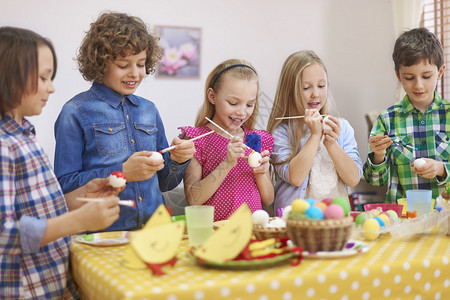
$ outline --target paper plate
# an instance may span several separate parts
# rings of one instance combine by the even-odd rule
[[[346,257],[355,255],[359,253],[364,253],[368,251],[370,247],[369,245],[363,242],[354,240],[349,240],[343,250],[339,251],[325,251],[313,252],[303,251],[303,257],[306,258],[335,258]]]
[[[298,255],[297,253],[288,253],[280,255],[271,258],[248,260],[235,260],[223,262],[211,261],[198,260],[195,256],[195,251],[192,252],[188,252],[187,256],[195,260],[197,264],[198,264],[204,267],[223,269],[228,269],[243,270],[263,268],[270,267],[288,262],[292,258]]]
[[[97,246],[114,246],[123,245],[129,243],[129,231],[113,231],[111,232],[104,232],[89,234],[79,236],[74,240],[77,242]]]

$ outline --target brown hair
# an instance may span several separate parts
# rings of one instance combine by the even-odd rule
[[[84,79],[91,81],[102,82],[105,70],[107,64],[115,60],[119,55],[125,57],[131,53],[136,54],[146,50],[146,63],[145,61],[146,74],[153,73],[162,56],[162,48],[157,44],[159,39],[150,33],[146,25],[140,18],[121,13],[108,12],[103,14],[93,23],[91,23],[90,29],[84,38],[77,57],[79,69]]]
[[[208,100],[208,91],[211,87],[214,91],[218,91],[221,87],[224,81],[225,75],[228,74],[236,78],[249,80],[254,78],[258,78],[257,74],[253,66],[247,61],[239,59],[229,59],[216,66],[210,73],[207,78],[205,84],[205,91],[204,102],[197,113],[195,125],[197,127],[204,125],[208,122],[205,117],[212,119],[215,113],[215,106]],[[257,92],[255,106],[252,114],[243,125],[247,128],[254,129],[254,127],[258,113],[259,105],[259,81],[257,81]]]
[[[428,60],[430,64],[435,64],[439,70],[444,62],[442,45],[437,37],[426,28],[415,28],[401,34],[397,39],[394,46],[394,50],[392,55],[396,72],[399,73],[400,65],[411,66],[423,60]]]
[[[0,114],[3,119],[6,113],[11,111],[20,105],[24,95],[31,93],[36,92],[38,88],[38,74],[39,70],[38,61],[38,47],[42,45],[46,46],[51,50],[53,57],[53,72],[51,79],[53,80],[56,74],[57,64],[55,51],[51,42],[33,31],[25,29],[12,27],[0,27]]]
[[[326,68],[322,60],[312,51],[308,50],[292,53],[285,61],[282,68],[272,108],[267,127],[267,131],[272,134],[277,126],[283,122],[288,124],[289,128],[289,142],[293,150],[286,161],[272,164],[282,164],[292,159],[297,153],[300,143],[301,138],[305,135],[303,128],[304,123],[303,119],[278,120],[274,119],[278,117],[305,115],[305,112],[302,79],[303,70],[310,65],[319,64],[327,74]],[[330,96],[327,101],[320,111],[321,114],[327,114],[329,109],[329,102]]]

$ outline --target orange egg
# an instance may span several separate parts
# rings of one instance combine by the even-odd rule
[[[316,207],[317,207],[322,210],[323,213],[327,208],[327,205],[325,203],[321,202],[317,202],[313,205]]]

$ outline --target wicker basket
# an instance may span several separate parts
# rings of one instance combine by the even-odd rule
[[[278,238],[287,237],[286,227],[281,228],[267,227],[263,227],[260,225],[253,225],[253,233],[258,240],[273,238]],[[270,218],[269,221],[274,219],[275,218]]]
[[[311,252],[326,251],[339,251],[343,249],[350,237],[354,227],[353,218],[351,216],[341,219],[309,220],[305,220],[287,219],[287,234],[294,244],[303,248],[303,250]]]

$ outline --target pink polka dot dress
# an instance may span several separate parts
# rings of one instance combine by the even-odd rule
[[[245,160],[239,158],[236,166],[232,168],[212,197],[207,200],[203,205],[211,205],[215,207],[214,218],[215,221],[227,219],[243,202],[247,203],[252,212],[262,209],[261,198],[257,186],[253,170]],[[230,140],[215,133],[194,141],[196,151],[195,156],[199,161],[202,167],[202,179],[208,176],[221,162],[225,160],[227,153],[227,146]],[[269,149],[269,157],[272,152],[274,139],[269,133],[263,130],[251,130],[243,127],[246,138],[244,141],[246,144],[248,135],[255,133],[261,137],[261,147],[259,153]],[[192,138],[211,131],[206,125],[199,127],[192,127],[188,126],[179,128],[185,131],[187,138]],[[251,152],[248,148],[245,153],[247,157]]]

